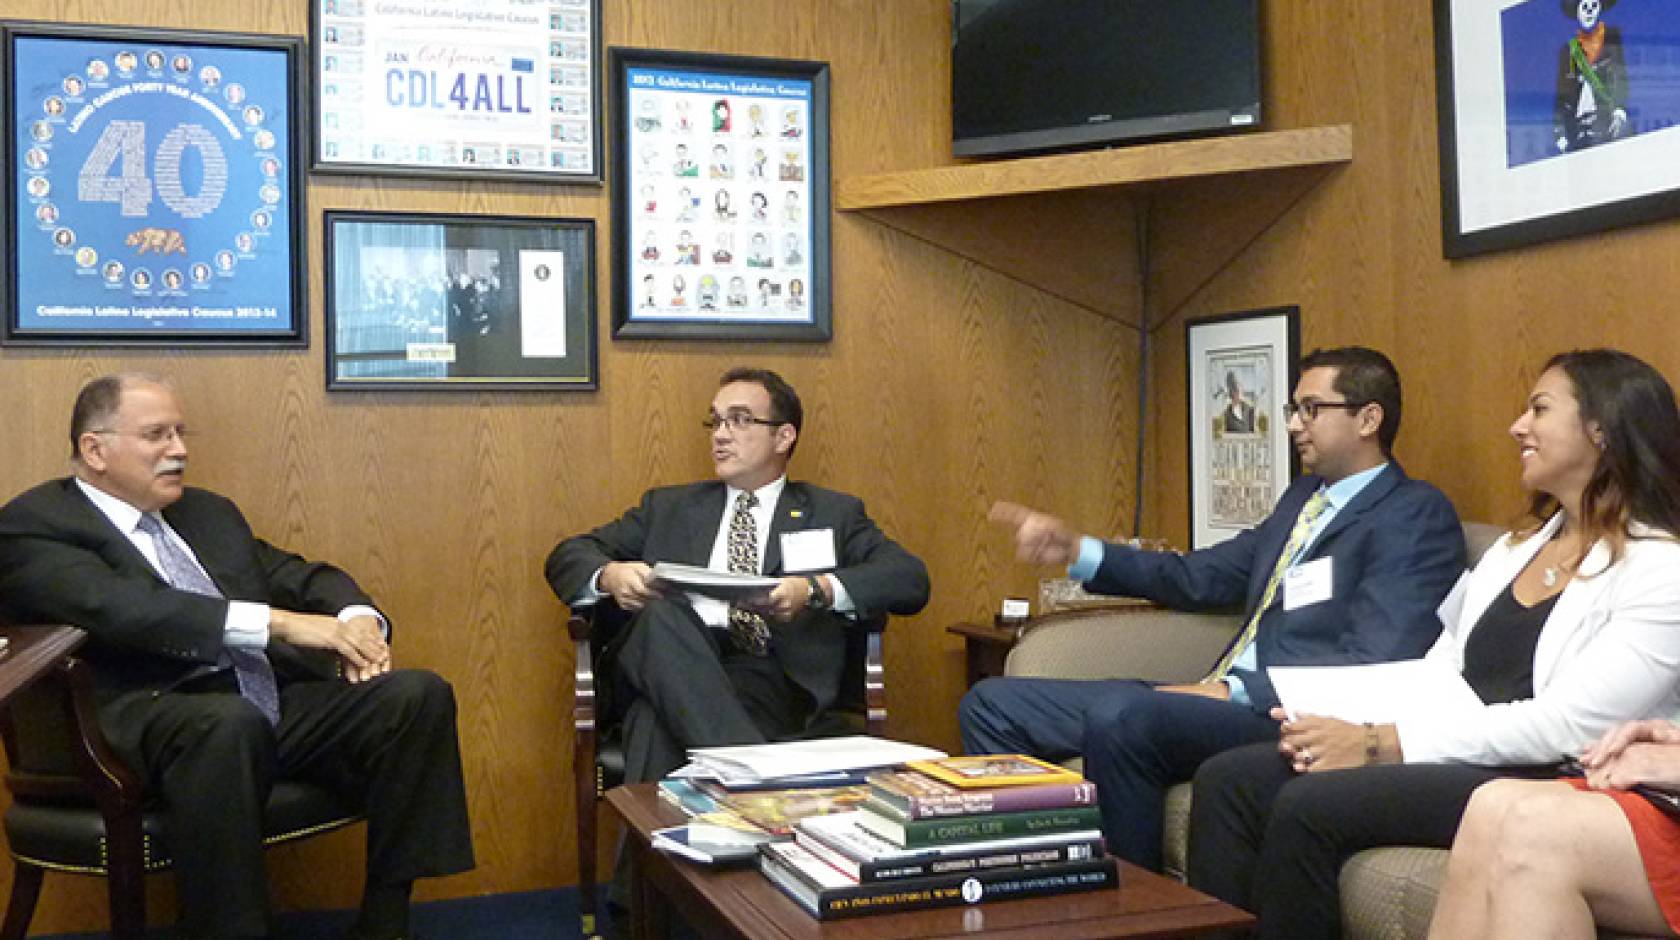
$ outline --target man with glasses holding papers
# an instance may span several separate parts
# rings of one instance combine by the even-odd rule
[[[724,374],[704,421],[717,480],[650,489],[637,506],[615,521],[561,542],[547,559],[545,574],[557,596],[575,608],[610,599],[630,620],[607,644],[600,668],[614,676],[621,698],[605,707],[624,713],[625,781],[656,781],[681,765],[689,748],[768,742],[820,732],[820,718],[840,699],[849,631],[857,622],[883,613],[916,614],[927,602],[930,584],[924,564],[880,531],[857,498],[786,478],[786,469],[802,431],[802,407],[794,389],[769,370],[737,368]],[[675,563],[720,573],[771,578],[744,592],[705,583],[705,572],[666,580],[655,575],[658,563]]]
[[[1279,703],[1264,670],[1273,665],[1335,665],[1409,659],[1422,655],[1441,630],[1435,611],[1464,568],[1464,541],[1453,507],[1434,486],[1407,477],[1390,455],[1402,412],[1399,377],[1388,357],[1361,346],[1316,351],[1303,359],[1293,400],[1286,406],[1289,433],[1307,472],[1291,485],[1267,520],[1221,544],[1186,554],[1142,551],[1081,536],[1059,519],[1005,502],[993,507],[992,517],[1013,529],[1019,557],[1033,564],[1068,565],[1070,574],[1098,593],[1146,597],[1173,608],[1193,610],[1244,609],[1244,628],[1201,683],[1162,686],[1131,680],[1093,681],[1005,678],[982,681],[964,698],[959,719],[968,753],[1026,753],[1058,761],[1084,755],[1086,777],[1096,782],[1109,851],[1141,866],[1159,870],[1162,860],[1163,798],[1168,786],[1190,779],[1203,761],[1232,747],[1279,738],[1279,724],[1267,712]]]

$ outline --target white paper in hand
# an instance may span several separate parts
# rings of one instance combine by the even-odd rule
[[[1268,674],[1284,709],[1292,715],[1317,715],[1357,723],[1392,723],[1403,717],[1462,714],[1480,710],[1484,705],[1453,667],[1442,661],[1420,659],[1389,663],[1347,666],[1301,667],[1268,667]]]

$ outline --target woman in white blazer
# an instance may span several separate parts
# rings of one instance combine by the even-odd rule
[[[1492,547],[1441,608],[1445,630],[1426,657],[1455,666],[1481,702],[1449,709],[1432,702],[1390,724],[1355,724],[1324,717],[1282,715],[1280,744],[1235,749],[1204,764],[1195,779],[1189,866],[1190,884],[1259,914],[1258,937],[1303,940],[1340,937],[1341,917],[1337,886],[1341,863],[1361,849],[1384,845],[1450,846],[1472,791],[1496,777],[1556,777],[1557,766],[1623,721],[1644,718],[1680,719],[1680,541],[1680,415],[1669,383],[1641,360],[1609,349],[1563,353],[1549,361],[1510,432],[1517,444],[1531,522]]]

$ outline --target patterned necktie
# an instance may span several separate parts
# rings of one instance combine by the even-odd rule
[[[755,521],[750,510],[758,505],[756,495],[743,491],[736,499],[730,522],[727,546],[729,571],[733,573],[755,575],[759,574],[759,554]],[[757,656],[767,656],[770,636],[768,627],[763,617],[753,612],[731,607],[729,614],[730,633],[737,647],[742,651]]]
[[[150,537],[156,550],[159,565],[167,582],[177,589],[211,597],[222,598],[222,594],[191,557],[169,537],[157,516],[147,513],[141,516],[137,527]],[[277,725],[279,718],[277,685],[272,667],[263,651],[224,644],[222,662],[233,667],[241,694],[259,708],[272,725]]]
[[[1241,634],[1203,681],[1221,681],[1229,672],[1233,664],[1254,640],[1261,617],[1273,601],[1290,563],[1305,544],[1313,523],[1329,503],[1324,490],[1320,489],[1312,495],[1301,509],[1287,542],[1279,556],[1259,602]]]

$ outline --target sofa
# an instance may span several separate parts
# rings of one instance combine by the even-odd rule
[[[1203,677],[1241,627],[1240,614],[1182,613],[1148,605],[1131,604],[1054,611],[1026,621],[1006,661],[1005,675],[1085,679],[1136,678],[1162,682],[1194,682]],[[1352,940],[1422,940],[1426,935],[1449,854],[1445,850],[1408,847],[1383,847],[1359,852],[1344,865],[1340,878],[1345,938]],[[1167,873],[1183,878],[1187,855],[1189,811],[1193,787],[1188,782],[1172,788],[1167,795],[1163,851]],[[1503,532],[1502,528],[1466,521],[1464,528],[1468,557],[1472,565]]]

